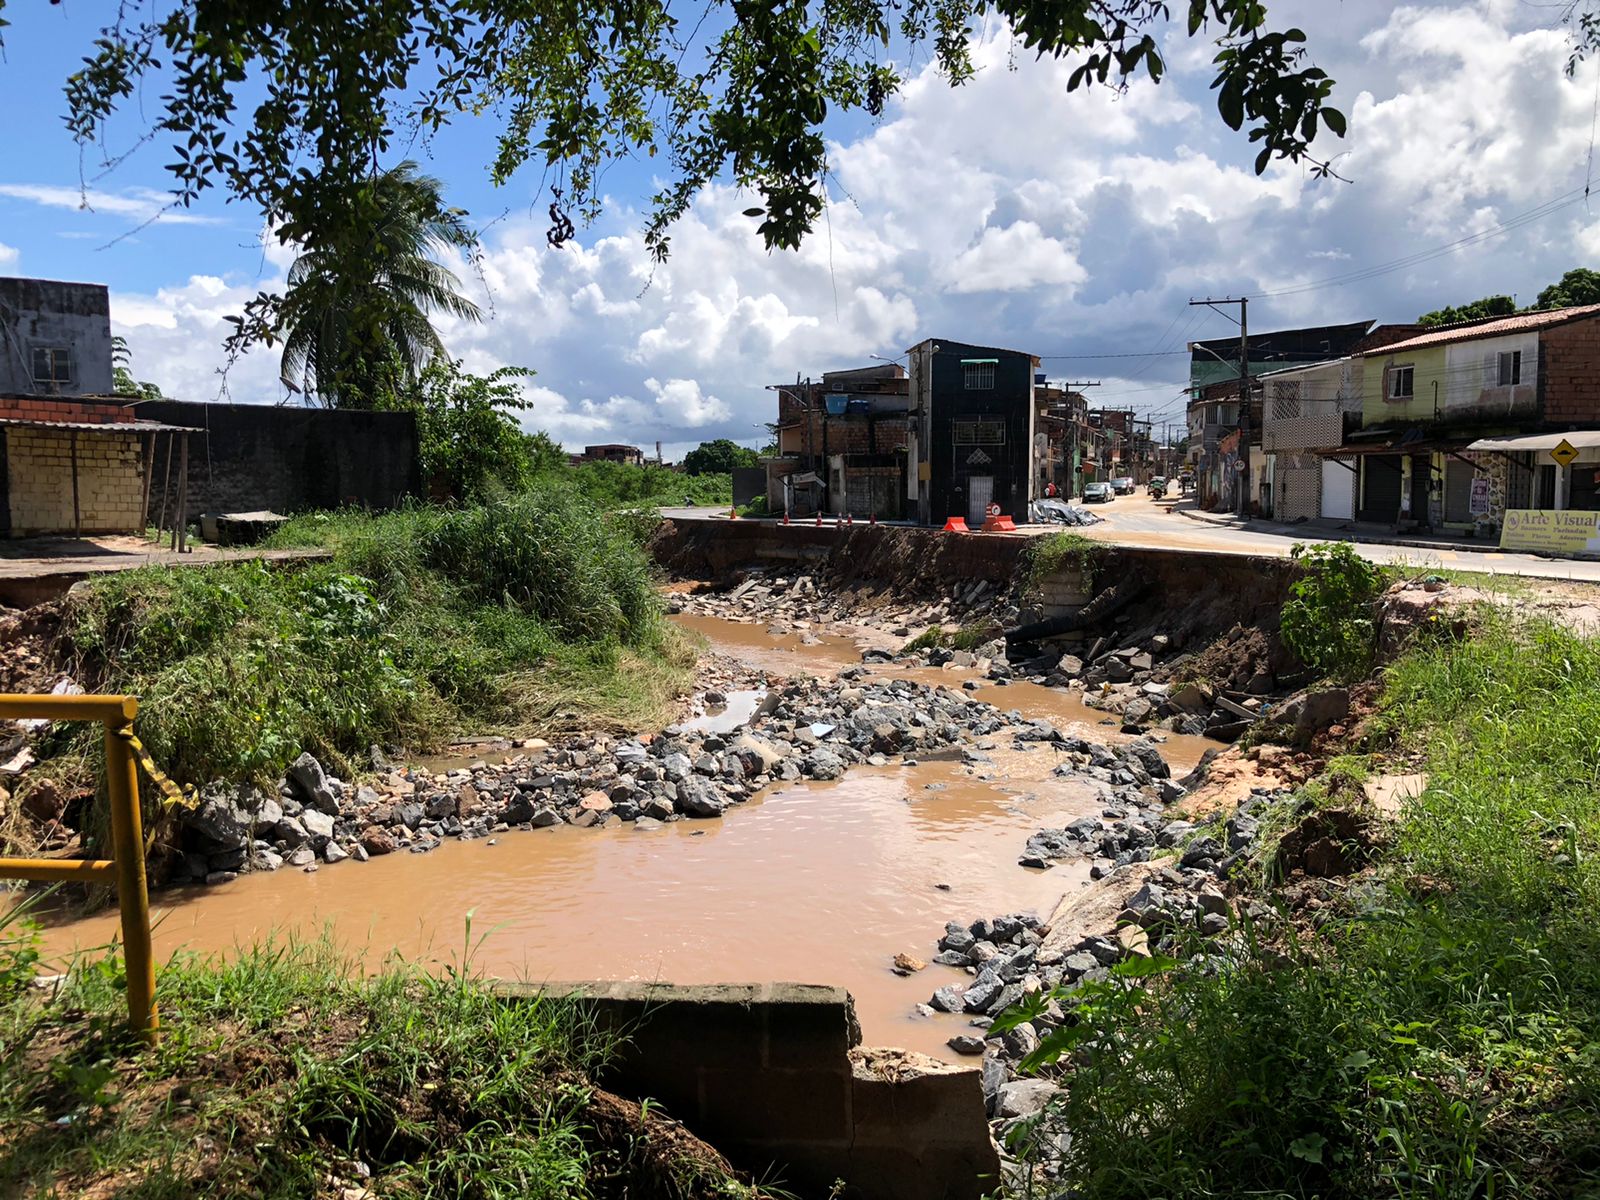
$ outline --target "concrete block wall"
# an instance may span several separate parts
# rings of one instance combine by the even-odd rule
[[[143,499],[143,452],[139,433],[51,430],[29,427],[8,427],[4,431],[8,506],[11,536],[73,532],[74,526],[73,483],[73,440],[76,436],[79,527],[84,534],[127,533],[138,529]]]
[[[190,437],[188,510],[193,514],[274,510],[284,514],[346,506],[388,509],[422,492],[415,418],[412,414],[246,404],[200,403],[162,400],[141,402],[136,409],[141,418],[197,429]],[[157,490],[165,476],[165,443],[157,456]]]
[[[860,1035],[850,995],[841,988],[788,983],[689,986],[625,983],[496,985],[507,997],[574,996],[592,1013],[599,1029],[620,1037],[618,1053],[600,1074],[601,1085],[635,1098],[652,1098],[740,1167],[806,1196],[828,1196],[836,1179],[847,1184],[843,1196],[890,1200],[975,1200],[994,1188],[998,1169],[977,1071],[898,1051],[858,1049]]]
[[[1072,565],[1065,565],[1043,579],[1039,586],[1039,602],[1044,618],[1049,619],[1074,614],[1093,598],[1089,580],[1082,568]]]

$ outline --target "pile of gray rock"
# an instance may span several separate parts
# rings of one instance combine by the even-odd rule
[[[1230,933],[1240,912],[1261,923],[1274,915],[1260,901],[1230,897],[1224,885],[1241,861],[1257,848],[1263,822],[1273,810],[1294,802],[1288,789],[1257,789],[1226,819],[1198,826],[1182,820],[1164,820],[1147,809],[1136,820],[1120,810],[1074,822],[1067,831],[1040,831],[1028,845],[1064,843],[1066,854],[1114,858],[1113,871],[1166,854],[1171,865],[1145,869],[1110,925],[1068,944],[1057,943],[1035,917],[1020,914],[946,925],[932,962],[962,969],[969,979],[937,987],[925,1010],[969,1015],[973,1032],[953,1036],[948,1044],[960,1054],[983,1055],[982,1083],[989,1114],[1001,1145],[1012,1125],[1039,1115],[1057,1088],[1055,1078],[1018,1074],[1020,1062],[1070,1017],[1075,991],[1085,983],[1107,979],[1113,966],[1130,955],[1146,955],[1157,949],[1178,954],[1191,953]],[[1008,1031],[990,1034],[989,1028],[1002,1013],[1029,996],[1043,996],[1040,1014]]]
[[[303,867],[405,851],[425,853],[449,838],[484,838],[515,828],[630,824],[643,831],[683,818],[715,818],[775,781],[833,780],[857,763],[886,764],[889,760],[985,739],[1018,719],[964,693],[911,680],[872,681],[863,668],[849,668],[835,680],[797,679],[767,693],[747,727],[722,734],[675,726],[648,740],[577,737],[557,746],[532,741],[501,764],[478,763],[441,773],[389,768],[361,786],[333,777],[308,753],[296,760],[272,796],[252,786],[215,783],[203,790],[198,807],[184,814],[180,856],[169,877],[175,882],[225,882],[243,871]]]

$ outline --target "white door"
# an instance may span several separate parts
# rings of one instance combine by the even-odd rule
[[[1321,465],[1322,477],[1321,514],[1324,519],[1353,520],[1355,515],[1355,495],[1356,473],[1350,469],[1353,463],[1325,458]]]
[[[987,518],[986,510],[992,499],[994,488],[994,478],[990,476],[970,476],[968,482],[968,509],[967,520],[969,527],[978,528]]]

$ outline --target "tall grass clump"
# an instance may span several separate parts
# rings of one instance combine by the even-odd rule
[[[1427,770],[1429,787],[1402,815],[1373,876],[1352,881],[1316,931],[1277,924],[1266,935],[1246,924],[1228,952],[1156,963],[1154,980],[1115,978],[1074,993],[1073,1021],[1047,1039],[1039,1069],[1069,1065],[1054,1117],[1071,1132],[1060,1181],[1064,1193],[1094,1198],[1188,1195],[1460,1198],[1600,1195],[1600,728],[1600,644],[1567,628],[1487,613],[1467,641],[1427,636],[1388,671],[1373,746]]]
[[[371,1187],[375,1194],[446,1198],[572,1197],[605,1192],[585,1111],[592,1095],[586,1079],[606,1048],[575,1005],[559,1000],[501,1000],[469,974],[433,976],[395,962],[371,979],[352,969],[328,944],[269,940],[224,959],[179,957],[160,973],[163,1041],[154,1049],[131,1044],[121,1032],[125,1004],[118,958],[84,959],[54,1000],[0,996],[0,1029],[10,1043],[0,1093],[0,1194],[301,1197]]]
[[[426,750],[459,733],[528,732],[585,726],[637,727],[655,721],[685,681],[690,653],[661,614],[642,540],[649,523],[638,515],[597,516],[572,489],[552,487],[458,510],[420,507],[379,515],[349,512],[298,517],[278,533],[277,545],[326,548],[327,562],[226,564],[191,570],[152,568],[101,577],[70,601],[67,629],[80,678],[100,689],[141,696],[140,736],[174,777],[200,785],[212,779],[272,778],[303,749],[343,762],[376,744]]]

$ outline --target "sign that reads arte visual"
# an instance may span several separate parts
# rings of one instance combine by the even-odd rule
[[[1591,554],[1600,556],[1600,511],[1507,510],[1504,515],[1500,544],[1501,549],[1524,550],[1565,555]]]

